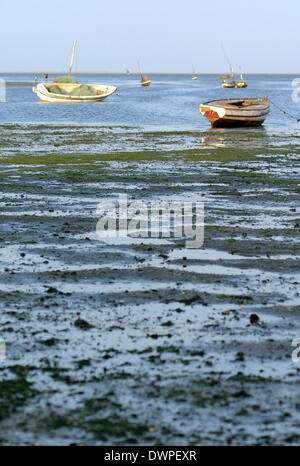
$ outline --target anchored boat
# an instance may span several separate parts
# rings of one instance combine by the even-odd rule
[[[145,87],[149,87],[151,85],[151,81],[150,78],[149,78],[145,75],[141,74],[141,82],[140,80],[141,86]]]
[[[198,80],[198,77],[195,70],[194,66],[193,65],[192,78],[190,79],[194,80]]]
[[[224,54],[230,70],[229,76],[220,76],[221,79],[223,79],[221,83],[221,86],[224,88],[235,88],[236,84],[235,79],[235,75],[233,67],[229,58],[223,46],[222,46]]]
[[[142,70],[141,69],[140,63],[138,61],[138,65],[140,76],[140,82],[141,86],[145,87],[149,87],[151,85],[151,81],[149,77],[143,74]]]
[[[37,94],[41,101],[46,102],[69,103],[98,102],[103,100],[117,91],[117,87],[98,84],[92,84],[82,85],[71,75],[74,62],[77,43],[77,41],[74,41],[68,75],[56,78],[52,83],[48,83],[48,81],[41,83],[37,83],[32,89],[33,92]]]
[[[225,81],[225,80],[221,82],[221,86],[224,88],[235,88],[235,84],[236,85],[234,81],[230,80],[232,81]]]
[[[240,77],[240,81],[239,79],[236,83],[236,87],[239,88],[245,88],[247,87],[247,83],[245,81],[243,77],[243,75],[241,72]]]
[[[234,75],[234,71],[232,67],[230,69],[230,76],[226,75],[224,76],[220,76],[221,80],[222,78],[221,86],[224,88],[235,88],[236,84]]]
[[[67,81],[68,76],[59,78],[60,82],[53,81],[53,83],[40,83],[33,87],[32,89],[43,102],[73,103],[92,102],[98,102],[103,100],[114,93],[118,89],[114,86],[109,86],[98,84],[94,84],[82,85],[77,82],[73,83],[67,82],[62,82],[63,80]]]
[[[230,127],[253,126],[261,126],[269,112],[270,102],[267,96],[266,96],[262,98],[230,99],[225,99],[206,102],[200,105],[199,109],[202,115],[208,119],[213,127]]]

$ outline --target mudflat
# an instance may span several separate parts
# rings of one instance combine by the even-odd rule
[[[72,444],[97,445],[257,445],[299,444],[300,408],[299,384],[300,364],[292,360],[292,341],[300,337],[300,288],[299,135],[260,130],[244,131],[146,131],[139,127],[3,124],[0,128],[0,194],[1,198],[0,251],[0,337],[6,341],[7,357],[0,365],[0,443],[7,445]],[[106,199],[114,200],[120,192],[134,200],[205,201],[205,241],[202,249],[186,250],[183,239],[126,238],[99,240],[96,235],[97,204]]]

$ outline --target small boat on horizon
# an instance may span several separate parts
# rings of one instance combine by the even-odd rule
[[[138,66],[140,77],[140,82],[141,86],[145,87],[149,87],[151,85],[151,81],[149,77],[143,74],[142,70],[141,69],[140,63],[138,61]]]
[[[195,69],[193,66],[192,77],[191,79],[194,80],[198,80],[198,77],[195,71]]]
[[[77,103],[98,102],[103,100],[117,91],[118,87],[98,84],[88,84],[84,85],[80,84],[76,78],[72,76],[72,71],[74,63],[77,44],[76,39],[73,44],[72,52],[68,75],[55,78],[52,83],[48,83],[48,74],[45,74],[45,82],[41,83],[36,83],[36,85],[32,87],[32,91],[37,94],[41,101],[45,102],[68,103]]]
[[[140,82],[141,86],[145,87],[149,87],[151,85],[151,81],[149,77],[145,75],[141,74],[141,80]]]
[[[213,128],[234,127],[252,126],[253,127],[262,125],[269,112],[270,103],[269,98],[266,96],[262,98],[228,99],[224,99],[211,101],[200,104],[199,109],[201,114],[209,120]]]

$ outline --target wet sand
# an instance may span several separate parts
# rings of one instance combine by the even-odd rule
[[[7,361],[0,364],[0,443],[13,445],[70,444],[113,445],[266,445],[299,444],[300,400],[298,393],[300,366],[291,360],[292,340],[300,338],[299,259],[300,252],[299,171],[299,134],[272,134],[272,130],[234,131],[146,131],[138,127],[1,125],[0,129],[1,171],[0,280],[1,336],[7,343]],[[116,199],[119,193],[125,193],[133,200],[205,201],[205,244],[200,250],[186,250],[183,239],[121,239],[101,241],[95,236],[97,204],[104,199]]]

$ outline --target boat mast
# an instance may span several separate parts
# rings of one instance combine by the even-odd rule
[[[138,66],[139,72],[141,76],[141,81],[145,80],[144,79],[144,75],[143,77],[142,71],[140,66],[140,62],[138,62]]]
[[[232,65],[231,67],[231,73],[232,81],[234,81],[234,71]]]
[[[75,56],[77,44],[77,40],[74,40],[72,51],[70,63],[69,69],[68,73],[71,74],[72,72],[72,70],[74,63]]]
[[[230,72],[232,79],[233,82],[234,80],[234,71],[232,65],[228,56],[224,48],[223,43],[222,45],[223,52],[224,54],[226,59],[229,66]]]
[[[244,81],[242,71],[241,66],[239,66],[240,74],[240,80],[243,81]]]

